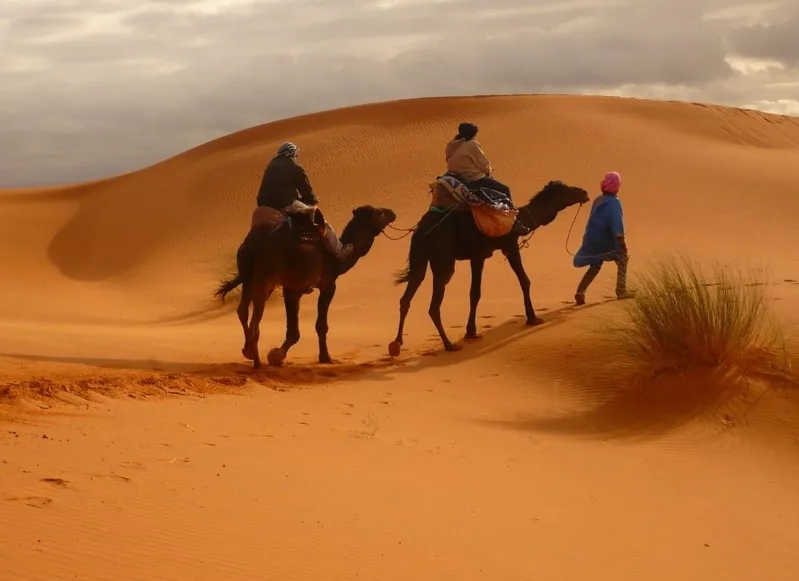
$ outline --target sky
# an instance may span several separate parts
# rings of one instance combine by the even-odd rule
[[[799,116],[799,0],[73,0],[0,0],[0,187],[30,186],[89,180],[138,169],[225,134],[288,116],[367,102],[424,96],[518,93],[584,93],[695,101],[746,107]]]

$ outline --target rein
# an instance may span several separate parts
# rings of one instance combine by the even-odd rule
[[[577,211],[572,221],[568,232],[566,238],[565,242],[565,246],[566,252],[570,255],[574,257],[575,255],[569,249],[569,242],[572,231],[578,217],[582,208],[583,204],[579,204]]]
[[[530,234],[518,241],[518,248],[521,250],[525,248],[529,247],[529,241],[533,236],[537,230],[538,226],[533,216],[531,211],[528,206],[524,206],[520,211],[526,211],[529,217],[531,218],[533,227],[532,226]]]
[[[575,215],[573,219],[567,235],[565,243],[565,247],[566,251],[570,256],[575,257],[576,255],[569,250],[569,240],[574,226],[583,204],[580,204]],[[618,251],[613,251],[595,255],[585,255],[581,258],[603,258],[614,254]]]
[[[395,227],[391,224],[386,225],[393,230],[399,232],[405,232],[400,236],[396,237],[392,237],[385,233],[385,228],[380,233],[390,240],[395,241],[400,240],[413,233],[417,229],[419,222],[411,228],[405,229]]]
[[[519,240],[518,244],[519,250],[529,247],[529,242],[536,232],[538,227],[537,223],[533,217],[529,207],[525,206],[520,211],[526,211],[532,222],[532,230],[530,234]],[[397,232],[403,232],[403,234],[397,237],[390,237],[383,229],[380,233],[390,240],[395,241],[401,240],[416,231],[421,221],[421,220],[410,228],[399,228],[389,224],[388,227]],[[577,256],[569,250],[569,242],[574,226],[584,204],[582,202],[578,207],[568,231],[565,242],[565,250],[571,257]],[[426,235],[447,219],[452,212],[459,204],[455,204],[448,209],[443,217],[431,228],[424,234]],[[598,258],[608,256],[615,252],[609,252],[604,254],[584,256],[587,258]]]
[[[398,228],[390,224],[387,227],[395,231],[405,233],[397,237],[392,237],[385,233],[384,229],[380,233],[390,240],[395,241],[401,240],[416,231],[421,222],[421,220],[412,227],[407,229],[403,228]],[[449,209],[447,209],[444,216],[432,227],[425,233],[425,237],[433,230],[450,216],[450,215],[460,204],[460,203],[452,205]]]

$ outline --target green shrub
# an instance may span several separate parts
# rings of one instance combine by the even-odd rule
[[[683,257],[670,257],[653,262],[651,267],[636,277],[634,298],[623,303],[628,320],[614,329],[616,337],[635,357],[643,358],[659,369],[679,370],[697,366],[759,366],[772,360],[780,351],[782,336],[778,324],[772,314],[768,286],[752,271],[742,272],[726,265],[717,264],[712,267],[710,276],[697,262]]]

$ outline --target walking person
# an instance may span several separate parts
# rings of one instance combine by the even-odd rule
[[[630,298],[634,295],[627,290],[627,273],[629,258],[625,235],[622,205],[618,196],[621,185],[620,175],[616,172],[608,172],[601,181],[601,195],[594,199],[584,234],[582,244],[572,261],[575,268],[589,267],[579,284],[575,296],[576,305],[584,305],[586,291],[600,271],[604,262],[613,261],[617,264],[616,295],[619,300]]]

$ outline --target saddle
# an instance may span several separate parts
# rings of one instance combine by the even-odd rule
[[[439,209],[444,209],[454,207],[453,211],[458,212],[466,212],[470,211],[468,204],[463,203],[453,195],[452,190],[438,181],[435,181],[430,184],[431,201],[430,206]]]
[[[273,230],[285,225],[291,229],[299,232],[300,242],[308,244],[321,244],[325,226],[325,220],[320,210],[315,207],[300,210],[287,214],[271,207],[259,206],[254,209],[251,218],[251,229],[260,228],[266,228]]]
[[[509,233],[513,228],[519,211],[503,203],[496,203],[483,192],[476,192],[469,189],[463,182],[451,175],[446,175],[438,178],[430,184],[432,197],[431,207],[442,208],[457,204],[455,211],[470,211],[478,229],[482,234],[490,238],[501,237]]]

